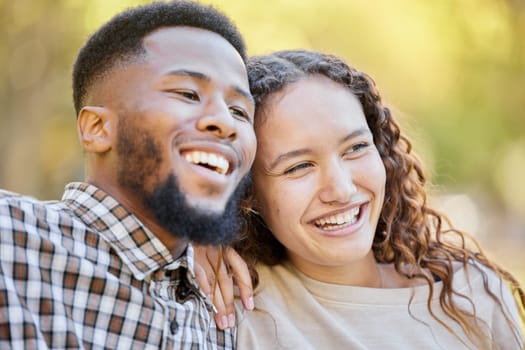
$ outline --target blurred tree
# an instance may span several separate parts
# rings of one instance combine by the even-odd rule
[[[78,19],[82,17],[83,8],[69,6],[68,1],[38,1],[21,0],[1,2],[2,68],[0,73],[1,85],[0,103],[2,110],[0,148],[0,158],[2,162],[0,173],[0,184],[12,190],[21,191],[44,197],[54,197],[62,191],[64,178],[79,178],[78,174],[82,163],[75,132],[75,116],[70,102],[70,67],[76,50],[75,46],[84,33],[83,28],[78,25]]]

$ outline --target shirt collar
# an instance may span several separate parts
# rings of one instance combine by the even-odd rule
[[[83,222],[97,232],[111,245],[122,260],[129,268],[136,279],[142,280],[153,272],[161,268],[171,270],[183,266],[187,268],[190,277],[194,277],[193,260],[193,250],[190,244],[182,256],[175,260],[165,245],[145,226],[141,223],[139,219],[130,212],[115,199],[105,192],[93,185],[86,183],[75,182],[67,185],[62,200],[68,204]]]

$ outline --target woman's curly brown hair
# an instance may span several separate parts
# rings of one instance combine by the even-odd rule
[[[427,305],[430,314],[447,329],[454,333],[445,320],[437,318],[431,307],[431,299],[434,292],[434,280],[440,280],[444,284],[439,296],[440,306],[447,316],[460,325],[467,336],[472,339],[486,338],[476,320],[474,311],[464,310],[457,305],[452,297],[469,298],[453,289],[452,282],[454,271],[453,262],[461,262],[464,268],[475,267],[474,261],[495,272],[509,283],[520,309],[520,315],[523,321],[524,292],[518,282],[512,275],[489,260],[472,237],[452,227],[447,217],[428,206],[425,185],[426,180],[420,161],[413,153],[410,140],[402,134],[389,109],[382,104],[381,97],[372,79],[366,74],[350,66],[335,56],[309,51],[291,50],[250,58],[247,65],[251,91],[256,103],[255,126],[263,120],[269,96],[280,91],[287,85],[313,75],[322,75],[350,90],[360,101],[375,143],[386,169],[386,186],[384,203],[376,230],[372,249],[376,260],[380,263],[392,263],[398,272],[408,278],[424,278],[430,289]],[[254,268],[256,264],[276,265],[286,259],[285,248],[268,229],[259,215],[251,209],[254,196],[252,187],[246,195],[243,205],[246,222],[241,236],[235,247],[249,266],[255,287],[258,283],[258,275]],[[488,289],[486,272],[480,270],[484,275],[485,291],[504,309],[500,299]],[[511,323],[508,313],[503,309],[510,327]],[[520,333],[515,329],[516,337]]]

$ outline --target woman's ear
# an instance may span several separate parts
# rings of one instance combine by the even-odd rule
[[[79,113],[77,121],[77,128],[82,146],[87,152],[94,153],[103,153],[108,151],[112,148],[114,139],[116,139],[115,135],[117,119],[115,115],[108,109],[104,107],[88,106],[84,106]]]

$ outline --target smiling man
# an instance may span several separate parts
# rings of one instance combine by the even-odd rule
[[[154,3],[128,10],[116,16],[93,34],[79,53],[73,69],[73,91],[80,140],[85,152],[86,182],[67,184],[62,201],[42,202],[5,191],[0,192],[0,348],[233,348],[234,342],[232,331],[217,331],[209,312],[214,308],[194,280],[192,241],[203,244],[230,243],[238,229],[237,204],[254,157],[256,145],[253,127],[254,104],[250,94],[244,62],[246,55],[242,38],[231,22],[215,9],[194,2]]]

